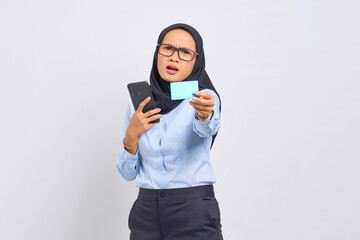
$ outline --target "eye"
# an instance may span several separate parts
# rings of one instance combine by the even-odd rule
[[[182,53],[186,55],[189,54],[191,54],[190,51],[183,49],[182,48]]]
[[[161,48],[163,51],[169,51],[167,52],[173,51],[173,47],[170,45],[162,45]]]

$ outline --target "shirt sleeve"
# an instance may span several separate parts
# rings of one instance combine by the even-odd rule
[[[125,136],[126,131],[134,110],[131,104],[131,102],[128,106],[126,113],[123,129],[121,139],[121,145],[120,149],[116,163],[116,166],[119,172],[125,180],[130,181],[135,179],[139,171],[139,167],[138,169],[140,155],[137,150],[136,155],[133,155],[125,150],[123,143],[123,140]]]
[[[211,90],[207,89],[205,89],[200,91],[210,93],[215,96],[215,105],[213,109],[214,112],[212,117],[210,121],[205,122],[200,120],[195,117],[194,116],[193,129],[200,137],[210,137],[218,132],[218,131],[220,127],[220,122],[221,116],[219,106],[220,106],[220,102],[219,98],[215,92]]]

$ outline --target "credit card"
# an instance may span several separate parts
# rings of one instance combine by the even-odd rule
[[[198,96],[194,95],[194,92],[199,91],[199,87],[197,79],[193,81],[171,82],[170,85],[171,96],[171,100],[192,99],[190,98],[196,97]]]

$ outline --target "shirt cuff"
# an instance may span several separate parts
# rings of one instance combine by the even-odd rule
[[[138,164],[139,155],[137,150],[135,155],[133,155],[126,150],[123,144],[122,145],[122,150],[121,148],[123,158],[128,164],[130,168],[135,170]]]
[[[195,117],[194,122],[193,128],[196,133],[201,137],[209,137],[216,133],[214,133],[214,131],[216,128],[217,122],[213,115],[212,118],[208,121],[205,122],[200,120]]]

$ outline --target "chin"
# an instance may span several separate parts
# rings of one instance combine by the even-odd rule
[[[169,75],[165,74],[165,76],[159,75],[163,78],[162,79],[168,82],[179,82],[185,80],[183,79],[178,79],[180,78],[174,75]]]
[[[165,78],[164,80],[168,82],[179,82],[184,80],[172,79]]]

